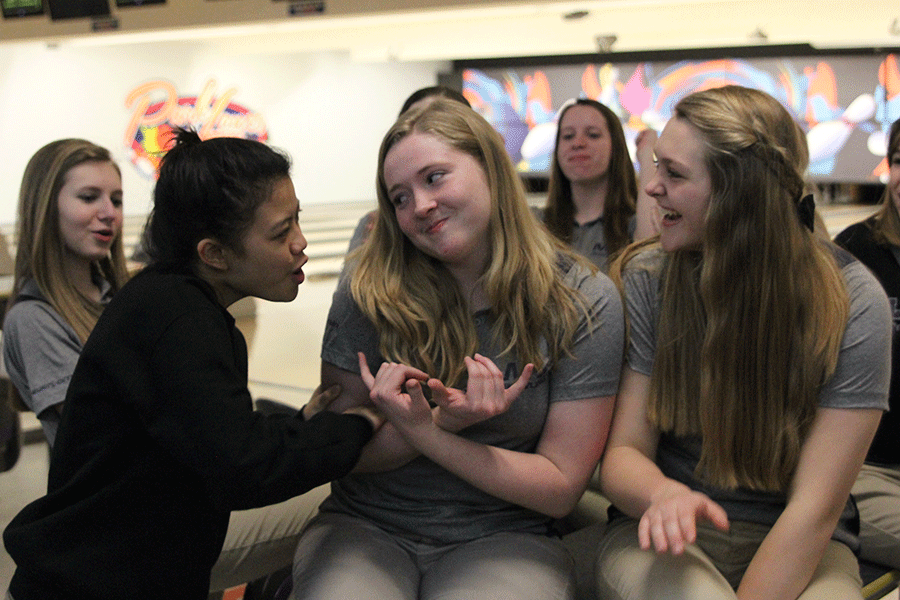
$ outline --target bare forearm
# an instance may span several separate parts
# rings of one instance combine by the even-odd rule
[[[807,515],[790,515],[786,511],[768,534],[750,564],[737,591],[739,600],[795,600],[808,585],[824,553],[834,529],[836,520],[813,520]]]
[[[413,448],[406,441],[389,422],[386,422],[365,447],[353,471],[355,473],[365,473],[389,471],[401,467],[420,454]]]
[[[420,452],[410,444],[390,422],[385,422],[384,424],[364,449],[360,459],[353,471],[359,473],[382,472],[399,468],[419,456]],[[442,428],[451,430],[458,429],[444,419],[445,426]],[[440,409],[436,407],[433,411],[436,424],[439,420],[438,416]]]
[[[411,440],[422,453],[441,466],[488,494],[553,517],[560,518],[571,512],[586,487],[589,474],[585,477],[568,477],[548,458],[539,454],[518,452],[472,442],[434,426],[427,434],[414,436]]]
[[[684,485],[668,478],[660,471],[656,464],[639,451],[626,445],[608,449],[601,463],[600,477],[603,493],[618,509],[639,520],[652,503],[655,497],[670,493],[674,488],[687,489]]]

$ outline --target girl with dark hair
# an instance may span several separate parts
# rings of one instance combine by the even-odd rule
[[[204,599],[208,596],[211,569],[222,547],[231,512],[280,502],[349,472],[379,421],[370,410],[359,408],[344,416],[321,410],[333,395],[319,394],[295,416],[254,413],[247,383],[247,346],[226,307],[247,295],[282,302],[294,300],[303,277],[306,243],[298,223],[299,206],[289,175],[289,159],[261,143],[229,137],[203,141],[193,132],[181,131],[162,162],[149,229],[151,263],[119,291],[102,314],[84,348],[71,381],[51,463],[47,495],[24,508],[3,533],[5,545],[17,568],[8,591],[15,600],[158,598]]]
[[[890,411],[884,415],[853,490],[853,494],[860,512],[861,530],[861,558],[900,570],[900,442],[900,332],[900,228],[900,119],[891,125],[888,145],[889,179],[885,188],[880,209],[871,217],[846,229],[837,236],[835,241],[854,255],[873,272],[887,293],[893,312],[893,350],[890,392]]]
[[[787,110],[775,98],[757,90],[730,86],[693,93],[680,101],[655,146],[658,167],[646,191],[656,199],[663,217],[659,239],[629,247],[612,271],[622,284],[630,337],[609,444],[600,468],[603,491],[617,509],[598,548],[597,581],[600,598],[645,600],[664,599],[818,600],[863,598],[855,550],[857,540],[850,492],[887,402],[891,317],[883,290],[862,263],[814,233],[814,215],[804,198],[805,141]]]
[[[580,98],[565,105],[560,111],[546,207],[539,213],[550,231],[606,272],[611,258],[633,241],[645,238],[655,233],[652,200],[638,188],[634,166],[628,150],[621,121],[610,108],[594,100]],[[656,136],[652,130],[644,130],[637,139],[637,153],[643,177],[652,171],[652,146]]]

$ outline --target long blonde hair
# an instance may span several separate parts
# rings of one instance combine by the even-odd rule
[[[64,139],[49,143],[34,154],[25,168],[19,195],[16,254],[13,298],[19,293],[26,280],[33,279],[47,301],[64,320],[69,323],[82,342],[86,341],[104,307],[79,291],[64,273],[64,243],[61,236],[58,198],[69,170],[86,162],[110,163],[119,171],[108,150],[88,141],[79,139]],[[128,278],[121,232],[113,242],[110,255],[95,263],[101,274],[117,291]]]
[[[786,491],[816,410],[821,385],[834,373],[849,308],[848,295],[830,245],[816,237],[799,219],[796,207],[804,188],[805,143],[789,113],[771,96],[753,89],[729,86],[690,94],[677,104],[674,116],[695,127],[704,141],[712,189],[701,251],[677,251],[668,256],[662,268],[662,300],[655,364],[651,380],[650,420],[661,430],[679,435],[700,434],[704,443],[696,474],[718,487]]]
[[[562,281],[565,270],[575,262],[593,268],[557,240],[536,220],[526,201],[524,189],[498,133],[478,114],[457,102],[437,100],[426,107],[403,114],[386,135],[379,151],[377,185],[379,212],[369,241],[350,256],[356,266],[351,279],[351,291],[356,302],[378,329],[382,354],[388,359],[419,367],[450,385],[456,385],[465,374],[464,358],[477,350],[477,337],[467,299],[445,267],[437,260],[421,252],[402,234],[385,184],[384,165],[387,154],[401,140],[413,133],[433,135],[449,146],[475,157],[485,172],[492,201],[489,229],[491,257],[481,280],[495,318],[494,339],[502,343],[504,353],[516,352],[523,363],[532,362],[540,369],[549,357],[551,364],[567,353],[585,306],[580,294]]]
[[[881,201],[881,207],[874,216],[872,230],[874,240],[878,243],[896,246],[900,247],[900,214],[892,201],[889,186],[886,186]],[[887,158],[889,165],[894,155],[900,151],[900,119],[894,121],[890,129]]]

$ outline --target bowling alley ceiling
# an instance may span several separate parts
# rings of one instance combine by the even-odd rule
[[[323,14],[275,18],[271,15],[286,15],[297,2],[278,1],[259,4],[260,10],[250,10],[252,4],[261,0],[191,1],[193,7],[205,5],[206,13],[188,13],[179,19],[178,6],[185,0],[169,0],[168,5],[140,8],[147,13],[120,11],[123,30],[94,35],[77,35],[77,27],[59,28],[76,44],[118,44],[205,39],[228,53],[346,52],[360,61],[431,61],[500,57],[557,55],[632,51],[810,43],[816,48],[900,47],[900,0],[656,0],[524,1],[471,0],[351,2],[342,0],[322,0]],[[232,22],[234,15],[246,16],[247,22],[203,23],[203,14],[212,14],[227,11]],[[140,23],[142,15],[159,14],[172,22],[150,26]],[[5,21],[0,38],[22,37]],[[334,17],[328,8],[338,6],[357,5]]]
[[[900,46],[900,0],[603,0],[586,2],[532,2],[374,17],[368,24],[336,23],[336,28],[310,28],[306,34],[281,38],[277,43],[291,49],[342,44],[358,58],[376,60],[431,60],[594,53],[600,51],[622,52],[661,49],[808,43],[820,48]],[[272,37],[258,40],[262,47],[274,48]]]

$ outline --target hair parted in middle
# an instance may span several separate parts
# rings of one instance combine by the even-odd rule
[[[66,182],[66,176],[73,168],[86,163],[108,163],[121,172],[107,149],[84,139],[58,139],[42,147],[30,159],[24,172],[20,189],[17,231],[18,242],[15,263],[14,298],[27,279],[34,279],[42,293],[57,313],[70,324],[82,342],[86,341],[104,308],[77,290],[64,271],[64,243],[60,229],[59,195]],[[97,262],[96,266],[115,292],[127,281],[128,276],[121,232],[119,232],[111,247],[109,256]]]
[[[154,194],[154,206],[148,225],[148,252],[152,263],[189,271],[194,269],[198,259],[196,245],[204,238],[212,238],[239,253],[243,252],[243,235],[252,224],[258,207],[269,197],[274,185],[279,179],[290,176],[291,161],[287,155],[260,142],[241,138],[224,137],[202,140],[196,132],[188,129],[175,129],[174,144],[163,157]]]
[[[400,116],[414,106],[413,105],[421,101],[421,100],[443,98],[461,103],[468,107],[472,107],[467,98],[459,91],[444,85],[436,85],[418,89],[412,93],[404,102],[399,113]]]
[[[476,112],[458,102],[439,99],[425,107],[404,113],[387,133],[379,150],[377,184],[379,211],[370,241],[350,256],[355,266],[350,285],[355,301],[379,330],[382,353],[386,358],[421,368],[451,386],[458,382],[465,372],[464,358],[477,350],[477,339],[466,296],[440,262],[419,250],[401,231],[387,189],[384,174],[385,158],[395,145],[413,133],[434,136],[447,145],[476,159],[485,173],[491,199],[489,230],[491,253],[482,281],[495,318],[494,337],[505,346],[504,352],[516,352],[523,363],[532,362],[538,368],[565,355],[585,308],[581,295],[563,282],[561,265],[582,264],[593,272],[594,268],[547,232],[534,216],[526,200],[524,188],[505,149],[502,137]],[[541,342],[546,341],[550,357],[541,352]]]
[[[711,179],[711,196],[700,250],[679,250],[668,254],[662,268],[662,296],[655,363],[651,380],[650,420],[662,431],[679,435],[700,434],[704,442],[697,475],[718,486],[785,492],[799,460],[800,448],[815,415],[820,387],[834,372],[849,308],[848,294],[835,259],[834,246],[811,232],[801,221],[796,206],[804,190],[804,171],[808,158],[805,138],[788,111],[774,97],[757,90],[733,85],[692,93],[676,105],[674,118],[685,121],[698,132],[705,145],[705,164]],[[613,268],[615,280],[638,251],[656,242],[652,240],[632,245]]]
[[[609,107],[595,100],[579,98],[564,108],[559,115],[557,124],[562,125],[564,114],[574,106],[588,106],[598,111],[605,120],[610,134],[611,150],[608,172],[609,183],[607,196],[604,202],[603,221],[604,235],[611,260],[630,243],[629,222],[635,214],[638,194],[637,180],[634,167],[630,157],[621,120]],[[558,127],[552,156],[551,171],[548,186],[548,197],[544,215],[544,221],[549,230],[564,242],[570,242],[572,234],[575,212],[570,181],[562,171],[557,154],[562,127]]]

